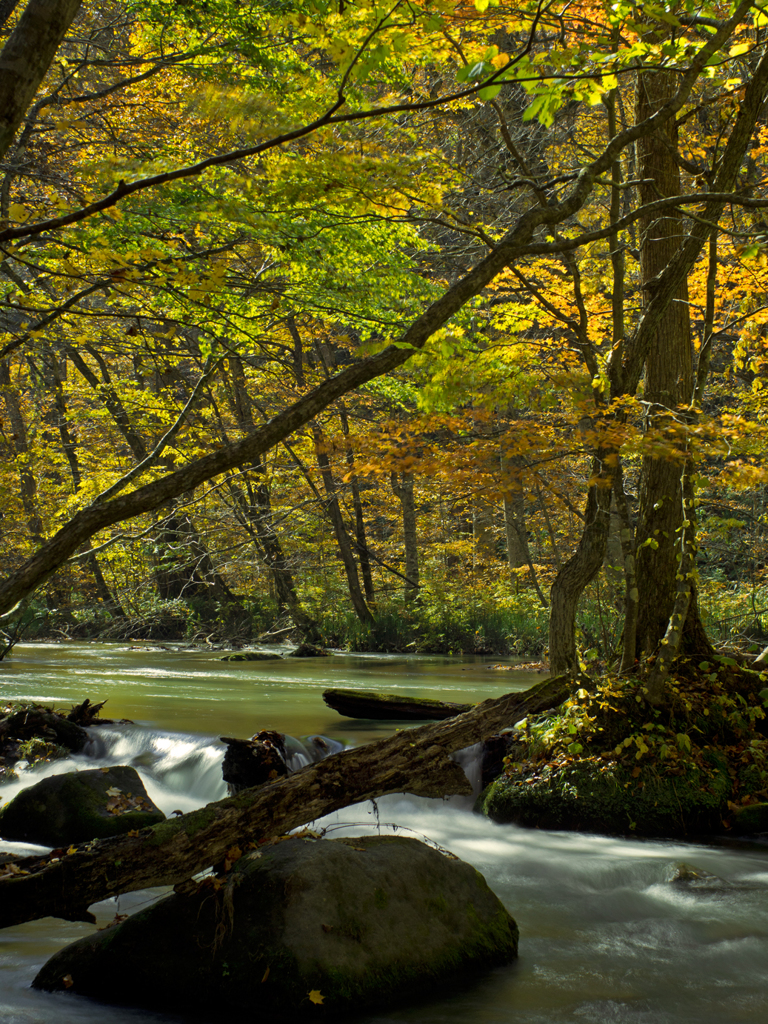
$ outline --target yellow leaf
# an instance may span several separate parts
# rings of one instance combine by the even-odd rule
[[[312,1003],[320,1005],[324,1002],[324,998],[319,990],[311,990],[308,994],[308,998]]]
[[[270,966],[267,966],[267,967],[262,977],[261,982],[264,983],[268,978],[270,971]]]
[[[16,203],[12,203],[9,207],[9,213],[10,217],[13,221],[23,223],[29,218],[29,213],[23,205]]]

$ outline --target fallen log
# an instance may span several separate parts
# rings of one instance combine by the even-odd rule
[[[444,720],[471,710],[476,705],[468,704],[450,703],[428,698],[418,698],[353,689],[333,688],[323,691],[323,699],[328,706],[345,717],[376,720]]]
[[[560,705],[570,694],[574,685],[565,677],[555,677],[523,692],[487,700],[461,716],[399,733],[394,736],[332,756],[281,779],[251,789],[131,835],[89,842],[75,849],[54,851],[44,858],[26,857],[0,865],[0,928],[50,916],[71,920],[94,921],[87,908],[93,903],[126,892],[158,885],[175,885],[182,889],[193,875],[226,859],[227,850],[236,845],[279,835],[346,806],[394,792],[433,797],[472,793],[463,769],[450,756],[452,752],[476,742],[525,717]]]

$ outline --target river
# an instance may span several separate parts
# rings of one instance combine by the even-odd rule
[[[519,960],[513,966],[493,971],[459,993],[387,1013],[360,1016],[354,1024],[678,1024],[763,1024],[768,1018],[768,846],[640,841],[494,825],[458,803],[394,796],[350,808],[319,823],[335,835],[385,830],[391,823],[408,834],[427,837],[478,867],[517,921],[521,932]],[[53,768],[129,763],[137,766],[153,799],[167,812],[191,809],[226,794],[220,775],[221,735],[245,737],[264,727],[298,736],[319,733],[354,745],[392,732],[392,724],[349,722],[323,705],[321,691],[332,684],[467,702],[526,688],[542,676],[491,669],[492,659],[343,655],[325,659],[222,663],[221,653],[144,645],[18,645],[0,667],[0,699],[33,699],[65,708],[86,698],[108,701],[105,716],[131,719],[135,724],[105,730],[87,765],[81,756]],[[0,1023],[12,1024],[146,1024],[187,1019],[104,1006],[67,993],[49,995],[28,988],[39,966],[63,945],[90,931],[92,926],[49,919],[0,931]],[[144,891],[93,907],[100,925],[143,904],[157,894]],[[681,861],[717,877],[706,884],[687,886],[671,882]],[[40,776],[31,772],[0,790],[1,800]],[[0,849],[22,849],[18,844],[0,843]]]

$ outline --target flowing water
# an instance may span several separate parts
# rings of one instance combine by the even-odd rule
[[[396,828],[426,837],[477,866],[517,920],[521,935],[519,960],[439,999],[384,1014],[361,1016],[355,1024],[572,1024],[763,1024],[768,1018],[768,847],[647,842],[494,825],[453,803],[394,796],[348,809],[321,822],[332,836]],[[57,765],[55,769],[125,763],[136,765],[151,795],[164,811],[187,810],[225,795],[220,776],[221,735],[247,736],[264,727],[300,736],[319,733],[353,745],[392,732],[394,724],[349,722],[325,707],[320,692],[332,684],[467,702],[527,687],[539,677],[523,672],[491,671],[488,659],[352,656],[275,662],[221,663],[219,654],[140,645],[19,645],[0,667],[0,699],[35,699],[66,707],[85,698],[110,700],[103,714],[132,720],[134,724],[101,728],[88,754]],[[0,1024],[145,1024],[182,1018],[103,1006],[66,993],[49,995],[28,988],[39,966],[61,946],[90,931],[92,926],[49,919],[0,932]],[[158,894],[144,891],[96,906],[99,925],[145,904]],[[681,861],[716,877],[688,887],[671,881]],[[35,769],[0,791],[2,801],[40,776]],[[0,848],[20,850],[19,844],[0,843]]]

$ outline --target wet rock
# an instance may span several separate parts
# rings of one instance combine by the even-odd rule
[[[312,657],[324,657],[329,656],[329,652],[322,647],[308,642],[303,642],[286,656],[289,657],[301,658]]]
[[[116,926],[80,940],[56,954],[39,972],[33,986],[47,990],[65,989],[115,1003],[136,1004],[153,1009],[215,1009],[217,1019],[294,1018],[383,1007],[445,985],[459,976],[509,962],[517,955],[517,926],[474,867],[409,838],[378,836],[354,839],[320,840],[293,836],[242,856],[223,880],[204,880],[190,893],[171,895]]]
[[[54,847],[67,846],[98,838],[106,838],[157,824],[165,819],[164,813],[151,802],[136,770],[130,767],[119,766],[106,769],[97,769],[50,776],[22,791],[0,811],[0,836],[6,840],[21,841]]]
[[[704,870],[683,862],[676,864],[670,883],[683,887],[709,891],[728,885],[724,880]]]
[[[223,780],[228,784],[230,794],[234,795],[244,789],[263,784],[288,774],[287,755],[284,735],[275,731],[263,730],[246,740],[229,737],[219,737],[227,746],[222,765]]]
[[[88,734],[80,725],[48,709],[34,706],[21,708],[0,720],[0,742],[5,747],[35,739],[39,739],[63,748],[72,753],[77,753],[83,749],[88,740]]]

